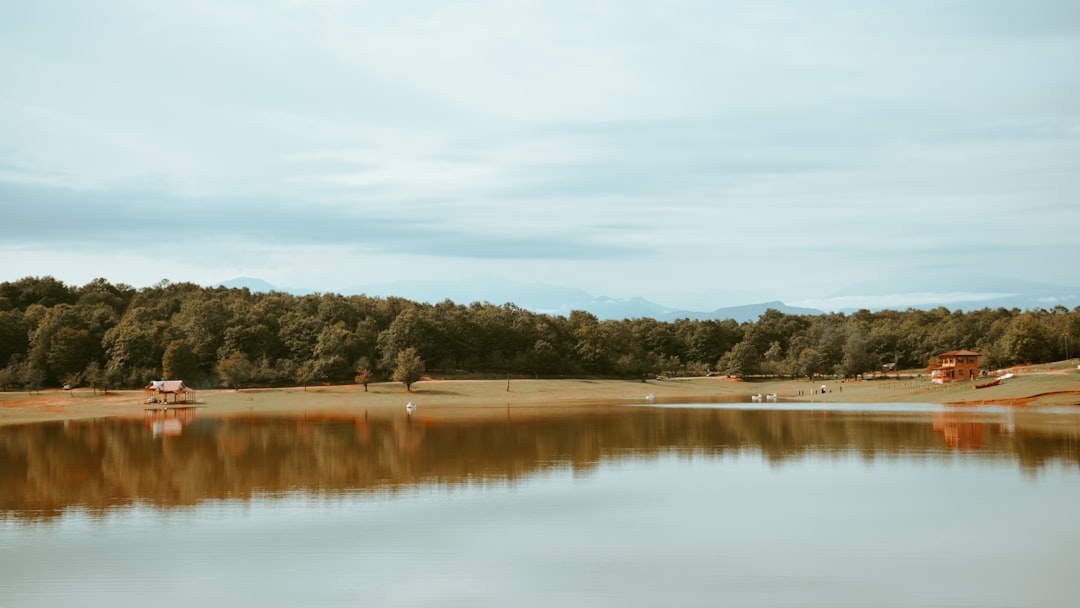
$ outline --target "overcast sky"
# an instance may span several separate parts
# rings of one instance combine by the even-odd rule
[[[974,272],[1070,285],[1080,284],[1080,4],[1072,0],[844,1],[423,1],[37,0],[0,4],[0,281],[47,274],[77,285],[99,276],[140,287],[165,279],[210,284],[240,276],[259,277],[279,286],[331,291],[394,280],[493,276],[582,288],[595,295],[651,297],[671,306],[703,305],[692,294],[710,292],[719,306],[778,298],[794,304],[827,297],[866,277],[903,277],[908,292],[948,274]]]

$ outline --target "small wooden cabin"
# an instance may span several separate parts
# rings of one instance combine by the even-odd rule
[[[936,382],[942,383],[960,380],[973,380],[979,376],[979,367],[978,363],[979,353],[967,350],[954,350],[939,355],[939,365],[932,372],[932,379]]]
[[[184,385],[183,381],[177,380],[161,380],[159,381],[152,381],[151,384],[145,387],[144,392],[146,396],[146,402],[150,403],[175,404],[184,404],[196,402],[196,392]]]

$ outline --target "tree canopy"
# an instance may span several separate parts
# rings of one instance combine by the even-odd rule
[[[404,299],[326,294],[298,296],[164,281],[142,290],[98,278],[83,286],[69,286],[50,277],[29,277],[0,284],[0,390],[58,387],[74,378],[96,389],[137,388],[156,378],[182,379],[191,386],[268,386],[396,380],[410,385],[418,379],[414,364],[419,361],[422,373],[544,377],[585,376],[641,379],[655,375],[706,374],[805,376],[816,374],[851,376],[877,371],[887,365],[902,369],[924,369],[933,356],[952,350],[968,349],[983,353],[982,364],[989,368],[1062,359],[1080,351],[1080,308],[951,310],[944,309],[789,315],[770,309],[755,321],[681,319],[671,322],[642,318],[603,321],[583,310],[563,316],[537,313],[509,304],[439,302],[433,305]],[[399,376],[404,354],[409,372]]]

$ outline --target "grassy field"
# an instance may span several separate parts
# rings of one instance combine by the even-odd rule
[[[917,402],[960,405],[999,404],[1021,407],[1042,406],[1080,406],[1080,371],[1075,360],[1051,364],[1012,368],[1015,375],[998,386],[975,390],[969,381],[940,386],[913,375],[862,381],[782,380],[743,381],[719,377],[640,381],[571,379],[551,380],[426,380],[414,384],[410,393],[399,383],[371,384],[367,392],[359,385],[294,388],[199,391],[197,400],[198,416],[228,416],[250,414],[301,414],[335,416],[395,416],[404,414],[406,402],[416,403],[418,416],[435,419],[450,419],[564,412],[573,408],[600,408],[622,403],[656,403],[751,401],[751,395],[777,394],[777,401],[763,400],[761,407],[783,407],[784,402],[799,401],[863,403]],[[146,416],[143,391],[111,391],[106,395],[95,395],[88,388],[71,391],[48,390],[32,396],[25,392],[0,393],[0,424],[116,416],[133,417]],[[824,394],[816,391],[823,383],[826,387]]]

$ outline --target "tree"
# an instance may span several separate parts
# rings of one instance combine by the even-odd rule
[[[411,384],[419,380],[422,376],[425,370],[425,365],[418,355],[414,347],[408,347],[398,353],[396,360],[396,366],[393,373],[393,380],[404,383],[407,391],[411,391]]]
[[[100,363],[96,360],[92,360],[84,371],[82,375],[93,390],[94,395],[96,395],[98,389],[104,389],[105,383],[103,377],[103,371]]]
[[[125,378],[125,382],[132,386],[142,386],[150,378],[159,377],[164,354],[165,336],[169,327],[166,321],[158,317],[157,311],[143,307],[138,307],[133,304],[125,313],[118,324],[104,333],[103,344],[108,355],[108,366],[116,370]]]
[[[1032,362],[1040,362],[1050,360],[1053,348],[1058,342],[1043,324],[1038,316],[1029,311],[1014,318],[1004,333],[1001,340],[1003,352],[1009,364]]]
[[[317,368],[315,362],[309,359],[305,361],[297,367],[295,374],[295,379],[297,383],[303,386],[306,392],[307,386],[316,378]]]
[[[217,371],[222,378],[226,385],[238,390],[249,383],[254,371],[254,367],[245,355],[236,350],[227,357],[219,361],[217,365]]]
[[[21,312],[14,310],[0,312],[0,366],[7,365],[12,356],[18,353],[25,353],[29,346],[29,336],[23,321],[23,316]]]
[[[9,365],[9,366],[0,369],[0,391],[6,391],[10,388],[18,384],[20,380],[17,367]]]
[[[644,381],[649,370],[649,361],[630,353],[626,353],[617,358],[615,362],[616,371],[622,376],[633,378]]]
[[[602,370],[606,356],[603,345],[599,320],[595,315],[586,311],[572,310],[568,318],[567,324],[575,341],[573,348],[575,355],[588,372],[598,372]]]
[[[683,366],[680,358],[676,355],[668,356],[660,353],[653,361],[656,371],[665,376],[669,377],[679,375]]]
[[[725,374],[742,378],[759,373],[761,362],[761,356],[756,347],[750,342],[744,340],[733,347],[719,362],[718,366]]]
[[[272,360],[268,357],[264,356],[254,363],[254,374],[251,381],[254,386],[282,386],[295,380],[297,365],[290,359],[278,359]]]
[[[815,374],[823,373],[827,371],[828,365],[826,358],[816,347],[808,347],[799,351],[797,356],[792,363],[792,370],[793,374],[809,378],[813,378]]]
[[[843,350],[843,356],[840,369],[844,376],[853,377],[866,372],[877,370],[881,364],[869,349],[864,337],[859,331],[850,331]]]
[[[221,296],[212,298],[199,299],[192,297],[184,301],[179,312],[170,319],[170,326],[174,333],[183,338],[194,354],[199,372],[195,374],[186,374],[199,376],[212,373],[218,359],[218,352],[222,349],[226,332],[233,321],[230,310],[226,308]],[[224,349],[226,354],[238,349]]]
[[[774,375],[780,375],[784,372],[783,363],[783,355],[782,348],[779,341],[773,341],[763,355],[764,362],[762,364],[762,368],[767,374]]]
[[[111,362],[106,364],[103,371],[102,382],[103,393],[107,394],[108,390],[117,387],[121,385],[125,376],[124,369],[119,365]]]
[[[11,388],[23,386],[25,378],[25,368],[27,363],[24,356],[20,353],[16,353],[10,359],[7,366],[0,370],[0,390],[6,391]]]
[[[51,377],[66,383],[65,379],[68,375],[80,372],[84,369],[87,361],[91,358],[95,344],[88,331],[84,329],[74,329],[70,327],[62,327],[48,339],[46,354],[46,368]]]
[[[278,337],[287,350],[292,360],[299,362],[312,358],[319,334],[323,327],[322,323],[316,318],[318,303],[315,295],[310,295],[295,301],[291,307],[280,319]]]
[[[538,372],[545,373],[551,373],[557,370],[561,362],[558,350],[548,341],[542,338],[537,340],[527,354],[528,361]]]
[[[384,369],[390,368],[397,360],[399,354],[406,349],[409,344],[417,344],[423,342],[423,336],[428,330],[424,325],[422,315],[418,306],[405,309],[397,315],[387,329],[379,333],[377,340],[379,350],[382,356],[380,367]]]
[[[36,391],[39,393],[46,381],[46,374],[45,370],[29,361],[23,362],[21,380],[27,391],[31,394]]]
[[[675,321],[675,330],[681,337],[681,341],[685,346],[685,357],[686,361],[715,362],[739,342],[743,339],[743,332],[736,321],[729,319],[723,321],[711,320],[697,320],[681,319]]]
[[[354,333],[349,330],[342,321],[327,327],[320,332],[312,355],[317,367],[317,374],[320,378],[331,381],[347,381],[351,371],[349,361],[355,361],[359,353],[360,344]]]
[[[162,363],[163,379],[174,380],[181,380],[187,378],[189,382],[198,374],[198,358],[194,350],[186,340],[178,339],[170,342],[164,353]]]
[[[370,360],[366,357],[362,357],[355,363],[355,374],[354,378],[355,382],[363,385],[365,392],[368,392],[368,385],[372,378],[372,372],[370,368]]]
[[[101,345],[103,334],[117,322],[116,311],[104,305],[89,306],[65,304],[59,304],[43,311],[30,334],[28,359],[46,372],[46,381],[51,384],[61,384],[65,375],[83,371],[90,360],[103,356]]]

